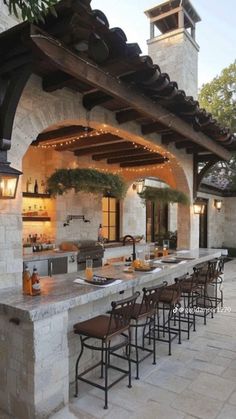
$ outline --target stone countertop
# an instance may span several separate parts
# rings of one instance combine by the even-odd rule
[[[187,259],[185,263],[171,264],[161,264],[162,269],[158,272],[146,273],[141,272],[129,273],[123,273],[124,265],[120,266],[109,266],[95,269],[94,271],[100,275],[122,279],[122,282],[108,287],[103,287],[88,285],[82,285],[72,282],[78,277],[83,276],[83,272],[59,275],[51,277],[45,277],[41,279],[41,296],[23,296],[21,288],[7,288],[1,290],[0,301],[0,313],[21,319],[27,321],[37,321],[54,315],[60,312],[66,311],[74,307],[88,303],[114,294],[120,291],[147,284],[155,280],[160,283],[165,279],[170,283],[177,277],[187,272],[191,272],[192,267],[200,262],[204,262],[213,258],[221,256],[221,250],[213,249],[199,249],[185,253],[177,253],[180,258],[195,258],[193,259]]]
[[[42,260],[54,258],[64,257],[71,256],[75,256],[77,255],[77,251],[70,251],[52,250],[46,250],[44,251],[34,252],[31,254],[23,255],[23,260],[24,262],[31,261]]]

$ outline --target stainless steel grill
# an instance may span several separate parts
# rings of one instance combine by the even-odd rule
[[[85,269],[86,262],[86,258],[90,257],[93,261],[93,266],[96,267],[102,266],[102,259],[104,255],[104,250],[103,246],[99,243],[95,241],[82,240],[80,241],[74,241],[73,244],[77,246],[78,250],[77,256],[77,260],[78,270],[82,270]]]

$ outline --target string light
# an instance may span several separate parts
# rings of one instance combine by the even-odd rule
[[[100,136],[109,133],[109,131],[105,131],[101,129],[100,130],[89,132],[91,133],[86,133],[76,137],[70,140],[66,139],[59,143],[48,143],[40,144],[36,147],[41,148],[47,149],[50,148],[57,148],[62,147],[66,145],[69,145],[78,141],[81,139],[97,136]]]

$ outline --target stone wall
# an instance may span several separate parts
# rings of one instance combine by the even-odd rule
[[[22,169],[22,160],[32,141],[42,132],[46,129],[54,129],[58,126],[73,125],[88,125],[88,116],[82,105],[82,96],[65,88],[52,93],[47,93],[42,90],[40,77],[32,76],[26,86],[19,103],[14,122],[11,148],[8,154],[8,158],[14,168]],[[145,146],[154,147],[160,153],[169,158],[168,164],[129,170],[125,170],[121,173],[119,166],[109,166],[110,171],[121,174],[130,184],[141,177],[156,177],[165,181],[171,186],[182,190],[190,196],[192,188],[192,157],[182,153],[173,146],[164,149],[159,135],[155,134],[143,137],[139,126],[135,123],[130,122],[120,126],[117,122],[114,114],[100,107],[95,107],[90,113],[90,126],[96,129],[103,129],[121,136],[129,141],[134,141]],[[22,205],[21,193],[25,190],[25,180],[20,180],[16,200],[1,202],[0,207],[1,212],[0,221],[0,287],[9,286],[21,283],[22,269],[22,223],[21,219]],[[103,170],[108,169],[105,161],[96,163],[90,159],[78,159],[71,153],[66,152],[60,153],[50,149],[46,150],[46,161],[45,165],[39,157],[40,152],[37,148],[38,157],[33,157],[25,171],[26,178],[30,173],[28,168],[33,167],[37,171],[40,165],[43,171],[50,174],[55,168],[66,167],[92,167]],[[68,205],[60,208],[60,203],[56,209],[59,218],[58,225],[58,241],[70,233],[74,232],[73,225],[78,228],[76,235],[81,232],[84,238],[89,227],[92,236],[96,238],[98,225],[100,221],[99,215],[96,220],[87,205],[79,207],[73,200],[71,211],[90,211],[88,216],[95,220],[90,225],[72,222],[72,226],[67,231],[61,224],[64,217],[70,209]],[[184,224],[178,220],[179,237],[183,247],[196,247],[191,233],[190,208],[184,208]],[[128,224],[133,223],[132,216],[127,223],[123,225],[123,231],[121,235],[131,230]],[[137,223],[136,234],[143,234],[140,230],[144,231],[145,222],[143,219],[141,229]],[[126,207],[128,212],[132,206],[128,199]],[[138,212],[139,218],[143,212],[139,207]],[[94,200],[92,205],[101,205]],[[31,172],[32,178],[36,179],[35,174]]]
[[[9,14],[8,8],[3,4],[3,1],[1,1],[0,4],[0,33],[4,31],[17,24],[20,21],[14,16]]]
[[[129,234],[134,236],[137,235],[143,235],[146,240],[146,207],[140,198],[135,189],[134,191],[131,184],[128,190],[125,198],[123,204],[123,217],[122,227],[123,235]]]
[[[48,413],[67,404],[69,395],[68,390],[69,368],[67,332],[68,312],[66,311],[34,323],[23,321],[17,324],[11,321],[11,317],[5,314],[0,314],[0,326],[1,330],[0,349],[1,356],[0,361],[0,368],[1,372],[0,383],[0,405],[2,409],[10,414],[12,418],[25,419],[42,419],[48,417]],[[5,397],[7,393],[10,397]]]
[[[197,98],[198,92],[198,55],[199,47],[190,35],[185,29],[178,29],[148,40],[148,53],[152,58],[154,63],[158,64],[160,67],[162,72],[168,73],[172,81],[177,81],[179,88],[185,90],[186,94]]]
[[[233,198],[225,198],[223,204],[223,210],[225,215],[224,222],[224,235],[223,242],[224,246],[236,248],[236,197],[231,197]]]
[[[216,195],[210,195],[203,193],[199,193],[198,196],[208,200],[207,207],[207,225],[208,223],[207,238],[208,248],[221,248],[226,239],[227,241],[226,229],[227,221],[226,210],[228,203],[228,199],[223,199]],[[220,199],[224,201],[221,211],[217,210],[214,205],[214,199]],[[236,233],[231,233],[234,235]],[[236,222],[235,225],[236,227]],[[233,225],[231,228],[232,229]]]

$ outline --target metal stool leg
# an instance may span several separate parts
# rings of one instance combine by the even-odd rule
[[[104,364],[104,343],[102,340],[102,344],[101,357],[101,373],[100,378],[103,378],[104,374],[103,376]]]
[[[128,369],[129,373],[128,378],[128,388],[132,388],[131,381],[131,356],[130,358],[131,352],[131,333],[129,328],[128,337],[128,346],[127,344],[128,348],[127,354],[128,362]]]
[[[104,409],[108,409],[108,372],[109,354],[109,348],[106,341],[105,346],[105,402]]]
[[[137,322],[136,320],[135,331],[135,347],[136,363],[136,377],[134,378],[139,379],[139,362],[138,345],[138,331]]]
[[[154,332],[153,341],[153,365],[156,365],[156,341],[155,337],[156,323],[156,313],[154,313],[153,320],[153,334]]]
[[[82,356],[84,349],[83,341],[82,336],[80,336],[81,346],[81,350],[76,362],[75,375],[75,393],[74,397],[78,397],[78,368],[79,362]]]

